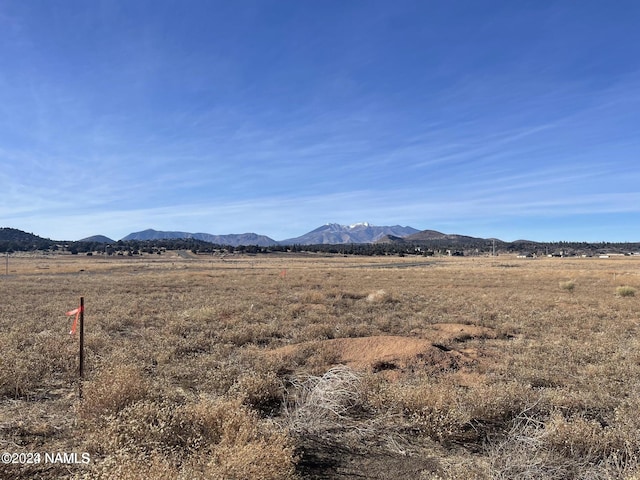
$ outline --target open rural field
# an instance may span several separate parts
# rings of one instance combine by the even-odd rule
[[[0,264],[0,452],[4,452],[0,479],[319,479],[342,478],[392,479],[640,479],[640,293],[640,258],[521,259],[503,256],[478,258],[354,257],[308,255],[198,256],[183,251],[140,257],[30,256],[3,258]],[[72,319],[64,313],[77,307],[81,295],[85,302],[85,379],[78,399],[78,336],[68,335]]]

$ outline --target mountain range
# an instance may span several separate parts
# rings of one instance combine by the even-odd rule
[[[171,239],[193,239],[221,245],[237,246],[242,245],[255,245],[264,247],[278,245],[278,242],[264,235],[260,235],[253,233],[219,235],[215,235],[207,233],[194,233],[175,231],[157,231],[152,229],[148,229],[143,231],[131,233],[123,238],[122,241],[136,240],[143,241],[148,240]]]
[[[277,241],[267,236],[253,233],[218,235],[203,233],[195,233],[176,231],[159,231],[151,229],[132,233],[122,238],[123,241],[134,240],[140,241],[166,239],[187,239],[191,238],[217,244],[234,246],[245,245],[254,245],[266,247],[276,245],[297,245],[361,243],[373,243],[387,235],[402,237],[418,233],[417,229],[411,227],[393,226],[375,226],[365,222],[351,225],[342,225],[335,223],[326,224],[300,236]],[[96,241],[99,235],[81,241]]]
[[[365,222],[348,225],[342,225],[335,223],[326,224],[300,236],[278,241],[267,236],[254,233],[219,235],[178,231],[161,231],[150,229],[131,233],[121,239],[123,241],[137,241],[187,239],[193,239],[220,245],[237,246],[243,246],[255,245],[263,247],[282,245],[362,244],[373,243],[414,243],[424,241],[445,241],[452,243],[467,242],[471,240],[480,240],[469,236],[446,234],[432,230],[421,231],[408,226],[375,226]],[[17,243],[25,245],[32,244],[52,245],[59,242],[15,229],[6,227],[0,229],[0,241]],[[109,244],[117,241],[103,235],[94,235],[77,241]]]

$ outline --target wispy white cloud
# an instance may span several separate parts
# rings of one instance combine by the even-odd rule
[[[99,233],[118,238],[134,231],[150,228],[220,234],[253,232],[268,235],[277,240],[297,236],[325,223],[334,222],[348,224],[358,221],[368,221],[377,225],[396,224],[409,225],[421,229],[443,227],[455,228],[454,233],[474,234],[465,230],[471,224],[475,228],[512,222],[518,223],[527,218],[545,219],[552,223],[553,219],[579,215],[597,215],[640,214],[640,193],[598,194],[587,193],[573,196],[543,197],[532,195],[517,198],[497,192],[493,195],[479,196],[474,192],[449,198],[438,192],[426,196],[423,191],[405,190],[380,192],[375,191],[355,191],[323,195],[267,197],[241,201],[199,203],[123,209],[101,207],[95,211],[60,208],[54,217],[37,209],[17,215],[25,227],[33,230],[46,229],[42,234],[57,239],[74,239]]]

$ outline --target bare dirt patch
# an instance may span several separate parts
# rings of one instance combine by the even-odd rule
[[[299,467],[299,472],[303,478],[313,480],[345,479],[352,478],[365,478],[375,480],[394,480],[400,478],[420,478],[424,475],[432,478],[440,472],[441,468],[437,458],[432,451],[422,449],[412,453],[391,451],[387,448],[369,444],[363,442],[358,445],[345,445],[340,441],[333,439],[320,439],[312,438],[299,453],[301,457]]]
[[[494,339],[498,338],[496,331],[487,327],[459,324],[436,324],[423,329],[413,331],[414,336],[381,335],[355,338],[337,338],[311,342],[304,342],[275,349],[269,353],[285,360],[298,357],[311,350],[321,352],[329,365],[343,364],[357,370],[377,372],[385,371],[408,372],[418,369],[427,369],[431,371],[457,371],[477,364],[484,355],[475,348],[464,348],[464,342],[475,338]]]

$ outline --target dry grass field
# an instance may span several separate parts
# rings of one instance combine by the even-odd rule
[[[605,259],[427,258],[262,255],[218,257],[169,252],[142,257],[30,256],[9,258],[8,275],[1,275],[0,448],[22,463],[34,451],[42,455],[39,464],[0,463],[1,479],[325,479],[336,478],[399,479],[640,479],[640,358],[639,317],[640,259],[631,257]],[[63,314],[77,306],[80,295],[85,298],[85,377],[82,400],[78,400],[78,338],[68,334],[71,320]],[[78,464],[71,461],[45,461],[44,453],[78,453]]]

